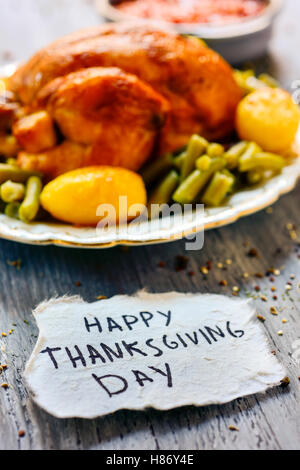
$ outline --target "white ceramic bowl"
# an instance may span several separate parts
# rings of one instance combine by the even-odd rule
[[[224,25],[202,24],[172,24],[179,33],[195,35],[205,40],[207,44],[218,52],[228,61],[233,64],[254,59],[264,54],[268,46],[270,40],[275,19],[283,5],[283,0],[269,0],[269,4],[266,8],[263,13],[255,17]],[[131,15],[125,14],[111,5],[109,0],[94,0],[99,11],[104,18],[110,21],[129,21],[135,19]],[[139,21],[149,21],[146,18]]]

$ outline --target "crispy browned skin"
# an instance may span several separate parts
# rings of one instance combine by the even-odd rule
[[[16,98],[14,94],[6,89],[6,85],[7,79],[0,79],[0,133],[4,133],[10,129],[15,118],[18,112],[20,105],[16,102]]]
[[[62,144],[41,153],[30,153],[23,151],[19,152],[17,162],[23,169],[39,171],[45,175],[47,179],[55,178],[57,176],[68,171],[85,166],[84,163],[88,157],[91,148],[65,140]]]
[[[116,68],[95,67],[82,70],[54,80],[40,92],[36,105],[47,110],[34,113],[23,118],[14,125],[14,135],[23,141],[23,148],[28,152],[20,152],[18,158],[19,165],[27,169],[37,169],[48,176],[53,177],[76,168],[95,165],[105,165],[120,166],[133,170],[138,170],[152,152],[158,130],[163,124],[169,108],[168,102],[148,85],[142,82],[135,76],[123,72]],[[51,121],[51,117],[55,120],[66,140],[60,145],[42,152],[37,149],[37,144],[44,145],[48,140],[49,128],[45,129],[44,121]],[[45,132],[41,132],[41,122]]]
[[[119,23],[84,30],[61,39],[39,52],[26,64],[17,71],[11,80],[10,86],[16,92],[23,103],[29,104],[36,99],[41,89],[55,78],[64,76],[80,69],[98,66],[108,67],[115,66],[138,77],[169,100],[171,107],[171,113],[160,140],[160,152],[176,149],[186,143],[191,134],[198,133],[212,139],[221,138],[233,129],[235,109],[240,98],[240,91],[234,80],[230,66],[217,54],[203,45],[196,39],[183,37],[171,32],[162,30],[153,26],[123,24]],[[126,143],[123,138],[120,147]]]
[[[101,67],[95,67],[82,70],[54,80],[40,92],[37,102],[39,108],[46,107],[48,112],[56,122],[65,138],[71,141],[91,146],[90,156],[83,161],[84,166],[91,165],[106,165],[120,166],[133,170],[138,170],[145,162],[152,152],[158,131],[164,123],[169,107],[168,102],[150,87],[135,76],[124,72],[117,68]]]
[[[56,135],[52,118],[46,111],[40,111],[35,113],[25,116],[18,120],[16,122],[13,126],[13,133],[17,140],[20,147],[24,149],[25,151],[35,153],[43,151],[53,147],[56,145]]]

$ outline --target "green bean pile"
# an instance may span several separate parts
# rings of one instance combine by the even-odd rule
[[[42,188],[42,177],[41,173],[28,171],[21,169],[17,166],[14,159],[9,159],[7,163],[0,163],[0,208],[7,216],[18,219],[24,222],[29,223],[36,219],[40,210],[40,195]]]
[[[268,74],[263,73],[263,74],[258,75],[258,77],[255,76],[255,72],[251,69],[243,70],[234,69],[234,77],[237,83],[241,89],[244,95],[246,95],[259,89],[266,87],[274,88],[278,88],[279,84],[273,77]]]
[[[173,155],[169,153],[151,163],[142,172],[142,176],[148,188],[152,189],[150,193],[148,205],[157,204],[164,204],[174,202],[182,204],[201,203],[210,206],[220,206],[228,195],[246,184],[254,185],[260,182],[264,179],[277,173],[283,168],[286,162],[284,157],[264,151],[254,142],[241,141],[231,146],[226,150],[224,146],[218,143],[210,143],[200,135],[193,135],[190,139],[187,146],[178,154]]]

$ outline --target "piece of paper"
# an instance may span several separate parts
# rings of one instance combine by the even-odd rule
[[[133,296],[119,296],[89,304],[77,297],[56,299],[41,304],[34,313],[39,329],[39,338],[25,371],[25,378],[36,403],[51,414],[61,418],[74,417],[92,418],[124,409],[141,410],[150,407],[165,410],[185,405],[202,405],[225,403],[242,396],[264,391],[269,387],[277,385],[286,374],[284,369],[271,352],[261,325],[256,317],[255,309],[249,301],[217,295],[200,295],[174,293],[150,294],[143,291]]]

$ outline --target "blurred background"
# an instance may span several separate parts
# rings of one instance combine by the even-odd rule
[[[105,21],[96,8],[94,0],[0,0],[0,64],[5,64],[26,59],[35,51],[55,39],[65,34],[84,27],[96,25]],[[288,87],[296,79],[300,77],[300,62],[295,54],[295,44],[300,44],[299,11],[299,0],[284,0],[284,7],[275,24],[272,39],[268,48],[268,54],[263,57],[264,65]],[[291,73],[290,63],[293,63],[293,77]],[[286,40],[282,41],[283,31],[286,35]],[[281,35],[276,33],[281,30]]]

